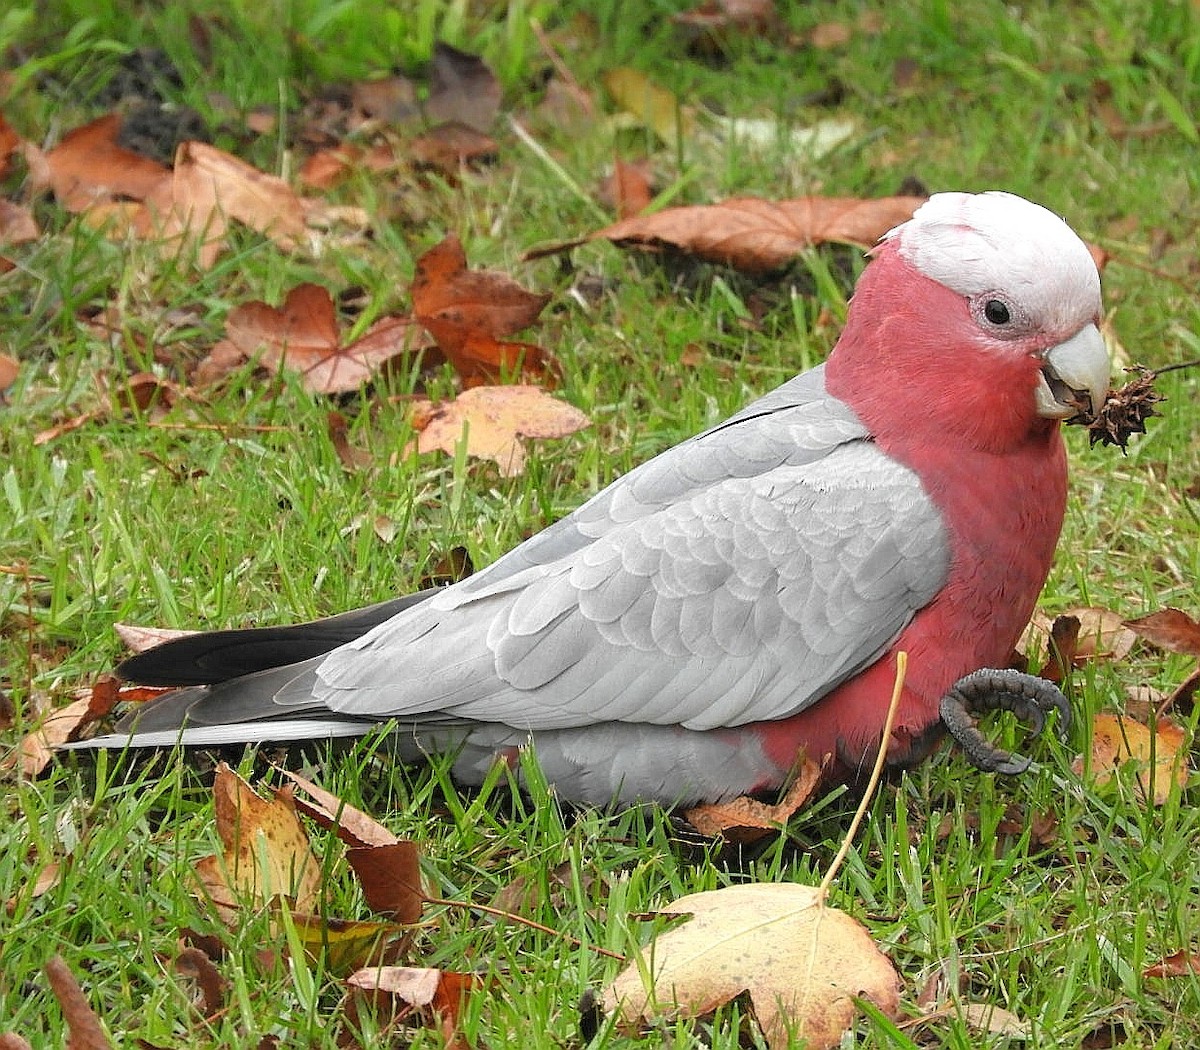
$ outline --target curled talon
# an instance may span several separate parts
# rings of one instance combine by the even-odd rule
[[[985,738],[976,725],[973,717],[997,710],[1009,711],[1039,734],[1044,730],[1047,713],[1055,711],[1059,736],[1065,739],[1071,720],[1070,706],[1064,694],[1050,681],[1013,670],[984,668],[960,678],[940,700],[940,715],[947,730],[975,766],[983,771],[1014,775],[1025,772],[1031,764],[1031,759],[999,749]]]

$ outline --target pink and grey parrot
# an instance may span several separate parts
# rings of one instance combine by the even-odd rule
[[[454,750],[456,776],[469,785],[528,744],[561,798],[590,803],[715,801],[783,786],[802,758],[831,758],[833,775],[852,779],[878,753],[899,650],[909,653],[908,671],[887,756],[894,765],[919,761],[948,728],[982,767],[1017,772],[1027,761],[987,746],[969,713],[1004,706],[1040,725],[1047,709],[1069,717],[1061,693],[1004,669],[1047,576],[1065,511],[1067,466],[1060,421],[1098,409],[1109,385],[1098,270],[1087,248],[1060,218],[1016,195],[938,193],[880,241],[854,291],[844,332],[825,364],[801,374],[725,421],[646,462],[488,567],[459,583],[295,627],[221,631],[185,637],[126,660],[120,674],[142,683],[177,686],[86,746],[214,745],[360,735],[389,722],[403,758]]]

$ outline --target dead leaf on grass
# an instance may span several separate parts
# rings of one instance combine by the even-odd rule
[[[99,204],[111,203],[122,198],[137,201],[143,200],[170,179],[170,170],[155,160],[126,149],[116,143],[122,121],[120,115],[112,113],[68,132],[57,146],[45,153],[28,142],[24,146],[32,184],[35,189],[50,189],[61,206],[74,213],[84,212]]]
[[[1165,650],[1200,657],[1200,624],[1193,617],[1179,609],[1168,607],[1142,617],[1123,621],[1124,625],[1145,640]]]
[[[1165,717],[1157,719],[1153,730],[1148,726],[1129,717],[1114,714],[1100,713],[1094,716],[1089,768],[1095,783],[1102,786],[1112,780],[1118,768],[1132,763],[1145,797],[1162,806],[1169,798],[1173,785],[1184,786],[1189,776],[1187,738],[1185,731]],[[1078,776],[1084,775],[1085,763],[1081,755],[1072,765],[1072,771]]]
[[[360,339],[341,347],[334,301],[323,286],[305,283],[292,288],[280,308],[255,300],[231,309],[226,321],[227,340],[242,354],[276,373],[285,368],[301,375],[304,388],[313,393],[326,394],[354,391],[371,380],[385,362],[416,347],[410,320],[400,317],[385,317],[374,323]]]
[[[307,836],[298,819],[290,787],[277,790],[272,800],[263,799],[223,761],[218,766],[213,787],[216,831],[222,843],[222,854],[204,857],[195,864],[195,872],[219,914],[232,921],[241,905],[259,906],[280,895],[290,898],[297,913],[312,912],[319,898],[321,865],[313,854]]]
[[[3,764],[6,769],[15,766],[26,777],[37,777],[53,759],[58,746],[76,739],[85,728],[109,714],[121,698],[120,681],[113,675],[102,675],[90,689],[84,690],[74,701],[49,713],[37,728],[22,739],[13,753],[7,756]]]
[[[19,362],[14,358],[0,352],[0,400],[15,382],[20,370]]]
[[[381,1023],[389,1012],[393,1021],[410,1024],[414,1022],[439,1028],[446,1050],[466,1050],[469,1045],[459,1029],[459,1021],[466,997],[479,987],[481,981],[474,975],[429,968],[385,966],[361,970],[347,978],[347,985],[372,1003],[382,1015]]]
[[[444,123],[455,122],[485,133],[489,131],[498,115],[501,101],[501,87],[494,73],[479,56],[464,52],[438,40],[435,44],[431,62],[430,88],[424,109],[431,123]]]
[[[419,431],[415,443],[416,452],[423,453],[440,450],[453,456],[464,439],[468,456],[494,461],[503,477],[519,476],[525,468],[526,452],[522,438],[558,438],[576,432],[591,424],[589,417],[577,408],[550,395],[538,386],[516,385],[512,386],[478,386],[465,391],[454,400],[437,404],[421,398],[412,402],[413,426]]]
[[[197,631],[148,627],[119,623],[115,623],[113,628],[118,637],[128,650],[135,654],[144,652],[168,641],[198,633]]]
[[[654,251],[666,248],[681,251],[751,273],[764,273],[789,265],[803,250],[828,242],[843,243],[869,248],[891,229],[910,218],[924,197],[894,197],[871,199],[809,197],[777,201],[742,196],[711,205],[682,206],[625,219],[579,240],[534,249],[525,253],[527,260],[555,253],[589,240],[606,239],[621,247]]]
[[[61,1009],[69,1031],[66,1043],[69,1050],[112,1050],[112,1046],[96,1014],[92,1009],[71,970],[60,956],[54,955],[45,964],[44,968],[53,993]]]
[[[805,759],[795,779],[782,799],[777,804],[769,804],[744,796],[726,802],[693,807],[683,813],[684,819],[703,835],[711,837],[721,837],[734,842],[749,843],[778,832],[812,796],[819,782],[824,766]]]
[[[1159,962],[1147,967],[1142,975],[1147,978],[1164,978],[1200,974],[1200,954],[1184,950],[1180,950],[1166,957]]]
[[[692,914],[686,923],[657,936],[638,961],[627,967],[606,991],[603,1000],[606,1010],[618,1012],[620,1027],[632,1031],[655,1017],[700,1017],[748,991],[756,1018],[772,1050],[784,1050],[800,1039],[813,1048],[836,1047],[857,1013],[855,998],[870,999],[887,1017],[899,1016],[899,982],[895,969],[861,925],[844,913],[823,904],[818,888],[790,883],[753,883],[684,896],[661,910],[668,914]],[[650,987],[645,985],[642,974],[650,975]]]
[[[467,386],[497,380],[502,373],[520,371],[532,376],[549,377],[557,371],[557,365],[548,353],[531,344],[500,341],[505,337],[533,324],[552,296],[527,291],[506,274],[493,271],[468,269],[466,254],[457,235],[451,234],[417,259],[411,291],[414,317],[427,329]]]

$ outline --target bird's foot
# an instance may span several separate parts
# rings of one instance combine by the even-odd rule
[[[1008,711],[1032,727],[1035,735],[1043,732],[1048,712],[1057,713],[1057,726],[1060,736],[1065,738],[1071,722],[1071,710],[1065,695],[1050,681],[1010,669],[985,669],[967,675],[957,681],[940,701],[940,715],[947,730],[974,765],[982,771],[1015,774],[1024,773],[1032,763],[1029,758],[1002,750],[986,739],[977,727],[973,717],[997,710]]]

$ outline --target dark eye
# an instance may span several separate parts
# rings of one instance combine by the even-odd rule
[[[997,299],[989,299],[984,306],[984,315],[988,322],[995,325],[1003,325],[1008,323],[1011,319],[1010,311],[1007,305],[1003,302]]]

